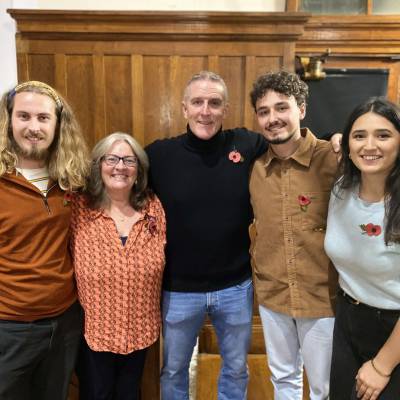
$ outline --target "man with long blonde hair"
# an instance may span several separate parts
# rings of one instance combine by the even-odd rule
[[[88,172],[87,148],[75,116],[66,101],[49,85],[34,80],[20,84],[4,94],[0,102],[0,328],[0,400],[26,400],[33,399],[50,400],[67,399],[69,381],[74,365],[81,332],[82,320],[81,310],[77,300],[72,265],[68,249],[70,217],[69,197],[71,192],[83,186]]]

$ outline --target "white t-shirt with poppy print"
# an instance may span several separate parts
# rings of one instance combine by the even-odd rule
[[[384,217],[385,211],[384,202],[371,203],[361,200],[358,196],[358,186],[351,190],[337,192],[333,190],[330,199],[326,234],[325,239],[325,251],[334,264],[339,274],[339,283],[344,292],[360,302],[383,309],[400,309],[400,244],[394,244],[386,245],[384,241]]]

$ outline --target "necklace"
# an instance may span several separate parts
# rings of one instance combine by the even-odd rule
[[[120,222],[124,222],[130,218],[132,218],[124,214],[120,213],[117,214],[115,214],[114,217]]]
[[[128,209],[126,213],[120,211],[120,210],[113,209],[112,211],[110,210],[107,211],[107,214],[113,219],[117,222],[121,222],[122,223],[127,221],[134,217],[134,212],[131,216],[131,211],[129,210]]]

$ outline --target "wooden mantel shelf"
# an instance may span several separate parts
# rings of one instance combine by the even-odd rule
[[[70,39],[73,35],[75,40],[98,40],[100,35],[102,40],[129,39],[151,40],[155,35],[159,41],[161,32],[165,41],[173,39],[210,41],[223,40],[258,41],[275,40],[296,41],[304,32],[304,26],[311,14],[304,13],[218,12],[154,11],[99,11],[8,9],[8,13],[17,21],[17,31],[26,38],[45,39]]]

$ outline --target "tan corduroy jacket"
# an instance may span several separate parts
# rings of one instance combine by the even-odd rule
[[[337,274],[324,251],[324,240],[329,199],[331,189],[336,177],[337,160],[329,142],[318,140],[308,129],[302,129],[302,141],[298,149],[289,159],[281,160],[276,156],[271,148],[255,162],[250,179],[250,190],[255,219],[253,226],[256,232],[252,245],[252,262],[255,287],[259,304],[278,312],[294,317],[315,318],[332,316],[337,284]]]

